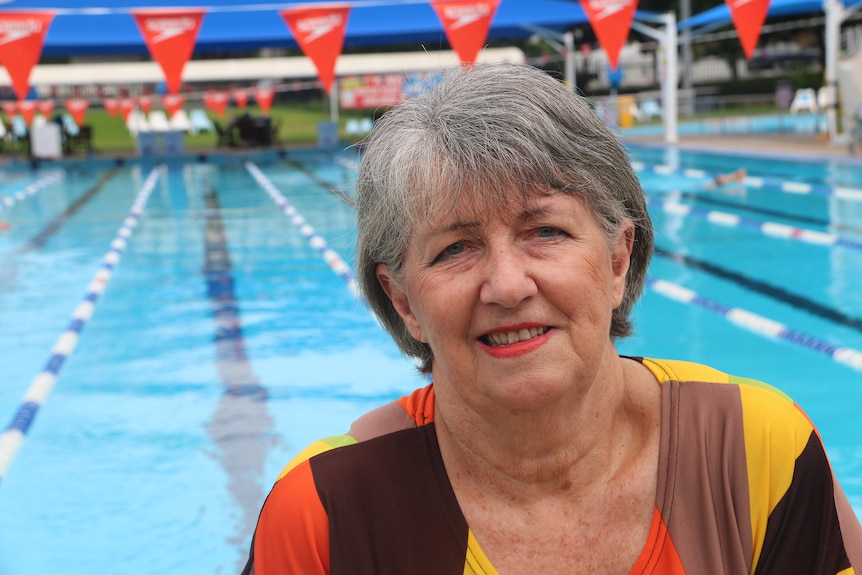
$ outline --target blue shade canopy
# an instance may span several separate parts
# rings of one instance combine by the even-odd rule
[[[778,17],[823,12],[823,0],[771,0],[767,17]],[[679,29],[697,28],[701,26],[716,24],[730,24],[732,20],[729,9],[725,3],[682,21],[678,25]],[[862,0],[843,0],[843,4],[848,7],[858,6],[862,5]]]
[[[300,3],[254,3],[237,0],[182,0],[178,2],[150,0],[57,0],[0,0],[0,11],[52,10],[57,12],[45,40],[42,56],[58,56],[100,54],[149,54],[130,10],[136,8],[207,7],[194,53],[233,52],[271,47],[297,48],[297,44],[279,12],[283,9],[320,3],[334,4],[333,0],[313,0]],[[429,2],[367,3],[369,2],[343,2],[352,6],[346,29],[345,47],[378,46],[397,44],[425,45],[430,50],[449,46],[437,14]],[[534,33],[524,25],[533,25],[560,32],[573,25],[587,23],[587,18],[579,2],[552,0],[502,0],[497,9],[488,35],[488,39],[509,39],[526,37]]]

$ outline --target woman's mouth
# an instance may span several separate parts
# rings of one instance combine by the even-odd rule
[[[495,347],[510,345],[530,340],[548,332],[550,327],[545,326],[541,327],[533,327],[510,331],[490,333],[480,337],[480,340],[488,346]]]

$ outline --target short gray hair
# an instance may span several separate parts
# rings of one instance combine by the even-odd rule
[[[459,198],[468,197],[478,213],[501,211],[508,205],[535,199],[536,194],[550,191],[570,193],[582,198],[612,243],[627,218],[635,223],[633,251],[622,303],[613,313],[609,337],[620,338],[633,333],[629,313],[642,292],[653,247],[653,230],[642,189],[622,146],[585,99],[572,94],[561,83],[534,67],[514,64],[482,64],[448,70],[437,87],[401,104],[379,118],[365,144],[357,179],[356,200],[358,228],[356,267],[360,290],[385,328],[389,331],[404,354],[417,359],[422,373],[430,373],[433,357],[430,347],[412,337],[376,277],[376,267],[383,262],[397,282],[401,281],[405,254],[412,236],[431,215],[459,204]]]

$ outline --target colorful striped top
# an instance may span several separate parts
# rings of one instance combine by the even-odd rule
[[[798,406],[783,393],[759,381],[732,376],[703,365],[678,361],[633,358],[644,363],[662,386],[660,451],[654,513],[648,538],[630,574],[686,575],[708,573],[793,573],[841,575],[862,574],[862,528],[832,471],[816,429]],[[445,471],[434,429],[434,384],[361,416],[346,435],[331,437],[312,444],[284,469],[263,505],[245,574],[325,574],[498,575],[463,517]]]

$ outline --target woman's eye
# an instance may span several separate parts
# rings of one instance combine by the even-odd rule
[[[460,254],[466,249],[463,243],[457,242],[446,247],[441,254],[443,256],[452,256]]]
[[[548,226],[543,226],[538,228],[536,233],[539,237],[544,238],[549,238],[557,236],[561,233],[559,229],[554,227]]]

